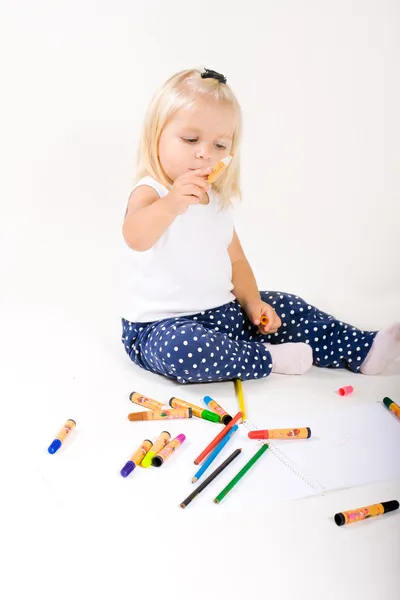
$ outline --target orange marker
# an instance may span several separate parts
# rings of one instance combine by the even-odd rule
[[[242,413],[238,412],[235,416],[224,428],[210,443],[200,455],[194,460],[194,464],[198,465],[216,446],[242,417]]]
[[[192,418],[192,408],[173,409],[172,408],[159,411],[147,411],[132,413],[127,414],[130,421],[159,420],[166,420],[175,419]]]
[[[308,439],[311,435],[311,429],[305,426],[304,428],[286,429],[255,430],[248,433],[248,437],[252,439]]]
[[[186,438],[185,434],[180,434],[166,445],[156,456],[152,458],[152,466],[160,467],[180,446],[184,442]]]
[[[229,165],[234,155],[232,154],[219,161],[213,168],[212,172],[204,178],[210,183],[212,183],[217,180],[220,175],[222,175],[222,174]]]
[[[152,463],[152,459],[169,443],[171,437],[169,432],[163,431],[155,442],[150,451],[146,455],[141,462],[141,466],[145,468],[149,467]]]
[[[204,396],[203,400],[209,408],[220,416],[220,418],[221,422],[225,425],[229,423],[232,419],[232,417],[214,400],[209,396]]]
[[[202,408],[197,406],[175,397],[170,398],[170,406],[177,409],[182,408],[189,408],[192,410],[192,414],[196,417],[218,423],[220,419],[219,415],[215,413]]]
[[[151,410],[159,411],[170,408],[169,406],[161,403],[157,401],[142,395],[136,392],[132,392],[130,395],[130,400],[134,403],[147,408]]]
[[[379,504],[376,504],[340,513],[335,514],[334,519],[336,524],[339,526],[363,520],[396,510],[399,508],[399,503],[396,499],[391,501],[383,502]]]
[[[262,315],[260,320],[260,324],[264,326],[266,326],[269,322],[269,320],[266,315]]]

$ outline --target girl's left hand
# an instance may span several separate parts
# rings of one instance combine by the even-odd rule
[[[273,334],[280,328],[282,324],[281,320],[272,307],[268,304],[260,300],[249,305],[247,305],[245,311],[251,323],[258,326],[258,329],[261,334]],[[265,325],[261,325],[261,316],[267,317],[268,321]]]

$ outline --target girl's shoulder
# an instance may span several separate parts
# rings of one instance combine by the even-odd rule
[[[150,176],[144,176],[136,182],[132,189],[132,192],[137,188],[141,186],[147,186],[152,188],[156,191],[160,198],[166,196],[168,193],[168,189],[162,184],[152,177]]]

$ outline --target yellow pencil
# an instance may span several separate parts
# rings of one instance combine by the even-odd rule
[[[242,381],[238,379],[235,379],[234,381],[236,393],[237,394],[240,411],[241,413],[242,411],[242,421],[244,421],[247,419],[247,415],[245,405],[243,391],[242,385]]]

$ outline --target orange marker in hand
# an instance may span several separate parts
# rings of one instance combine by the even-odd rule
[[[264,326],[268,325],[269,321],[268,317],[266,315],[262,315],[260,320],[260,324]]]
[[[235,154],[232,154],[221,160],[214,166],[212,171],[209,175],[205,176],[205,178],[210,184],[214,182],[222,174],[229,165],[234,155]]]

